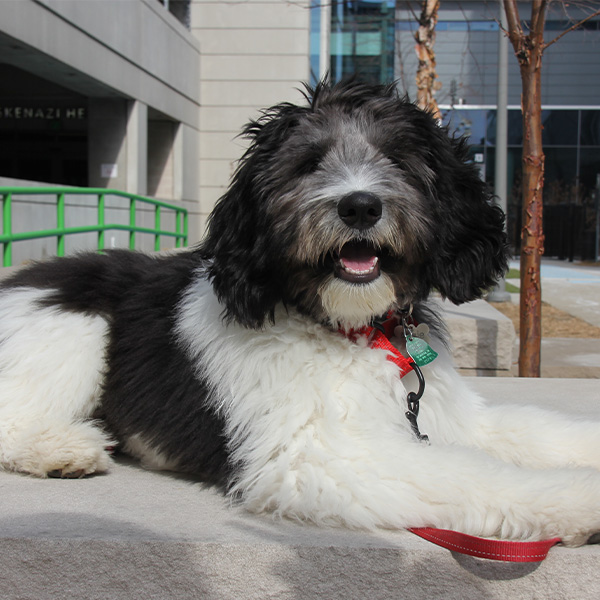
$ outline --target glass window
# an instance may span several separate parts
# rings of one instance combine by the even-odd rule
[[[544,149],[545,159],[544,204],[558,204],[574,202],[576,198],[577,152],[576,148],[556,148],[550,147]]]
[[[581,229],[577,236],[577,249],[568,251],[579,256],[594,256],[591,243],[596,219],[594,190],[600,185],[600,110],[542,110],[545,175],[543,198],[545,207],[546,249],[550,255],[563,256],[564,250],[557,245],[563,237],[564,227],[574,222],[574,211],[578,211]],[[496,110],[472,110],[458,108],[445,112],[444,121],[454,133],[469,136],[469,141],[473,146],[470,153],[471,160],[479,165],[488,183],[493,187],[495,176]],[[506,211],[509,242],[514,252],[518,252],[520,243],[522,192],[522,157],[523,143],[521,110],[512,108],[508,113],[508,143],[507,172],[508,194]],[[550,215],[559,215],[552,220]]]
[[[542,117],[543,126],[542,139],[542,143],[546,146],[554,146],[577,145],[578,121],[578,111],[574,110],[542,110]]]
[[[313,87],[318,82],[320,71],[320,54],[321,50],[320,46],[321,22],[320,3],[316,3],[313,1],[310,8],[310,83]]]
[[[190,30],[190,0],[158,0],[170,12],[186,27]]]
[[[449,126],[450,132],[454,132],[458,136],[468,136],[470,144],[484,145],[486,142],[486,110],[463,110],[456,108],[444,112],[443,123]]]
[[[600,184],[600,147],[596,148],[582,148],[580,152],[580,183],[583,188],[590,191],[595,188]]]
[[[581,126],[580,143],[584,146],[600,146],[600,110],[581,110]]]
[[[507,113],[507,143],[509,146],[522,145],[522,115],[520,110],[510,109]],[[487,114],[487,144],[494,146],[496,143],[497,113],[496,110],[489,110]]]
[[[523,186],[522,185],[522,148],[518,147],[513,147],[508,149],[507,156],[507,188],[508,192],[507,203],[507,231],[509,243],[515,250],[519,248],[520,244],[521,226],[521,213]]]
[[[332,16],[330,46],[331,56],[331,74],[334,82],[355,74],[361,79],[373,83],[391,82],[394,77],[394,3],[389,0],[339,0],[332,2]]]

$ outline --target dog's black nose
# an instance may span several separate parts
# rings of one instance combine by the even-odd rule
[[[357,229],[368,229],[377,223],[381,217],[382,213],[382,204],[379,198],[371,193],[363,192],[354,192],[341,199],[337,208],[339,217],[348,226]]]

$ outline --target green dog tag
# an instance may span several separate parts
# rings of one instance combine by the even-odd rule
[[[438,355],[429,345],[425,340],[417,337],[414,337],[406,339],[406,350],[410,356],[419,367],[425,366],[433,361]]]

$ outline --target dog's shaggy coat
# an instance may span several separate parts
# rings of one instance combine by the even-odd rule
[[[110,468],[109,447],[116,445],[152,468],[182,470],[221,485],[247,508],[319,523],[364,528],[444,527],[478,535],[533,539],[558,535],[569,544],[582,543],[600,528],[600,424],[566,421],[563,417],[524,406],[494,408],[472,393],[456,375],[441,339],[443,330],[426,303],[432,288],[455,303],[473,300],[506,269],[503,217],[467,159],[467,147],[389,87],[353,83],[317,86],[304,107],[285,103],[271,108],[244,129],[251,141],[228,190],[213,211],[206,240],[194,251],[159,257],[119,251],[52,260],[23,269],[3,284],[0,294],[0,462],[4,468],[42,476],[80,476]],[[437,337],[431,343],[440,356],[423,370],[427,385],[418,422],[432,444],[417,441],[405,416],[407,391],[418,387],[413,372],[402,378],[385,350],[369,348],[366,337],[355,332],[390,311],[407,310],[412,304],[416,320],[429,323]]]

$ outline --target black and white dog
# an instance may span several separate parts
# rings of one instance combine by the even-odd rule
[[[157,257],[120,251],[58,259],[24,268],[3,284],[0,294],[0,462],[4,468],[42,476],[80,476],[109,469],[109,447],[116,445],[151,468],[186,471],[222,486],[251,511],[266,511],[311,522],[362,528],[444,527],[478,535],[533,539],[557,535],[574,546],[600,530],[600,423],[568,422],[556,415],[521,406],[509,409],[490,406],[466,388],[454,371],[426,301],[433,288],[457,304],[477,298],[504,271],[506,264],[503,218],[468,159],[464,142],[449,137],[433,118],[398,96],[393,86],[369,86],[355,82],[312,89],[306,105],[279,104],[245,127],[251,142],[227,191],[212,214],[206,239],[193,251]],[[422,369],[427,384],[418,423],[432,443],[419,443],[405,415],[407,391],[418,388],[415,372],[403,377],[386,349],[371,347],[366,332],[376,317],[396,312],[406,316],[412,304],[415,321],[430,323],[437,338],[430,343],[440,356]]]

